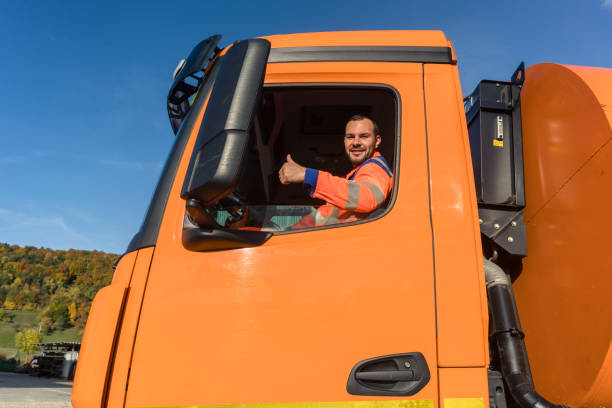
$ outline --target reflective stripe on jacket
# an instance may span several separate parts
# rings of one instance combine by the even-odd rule
[[[304,184],[310,188],[310,196],[325,200],[326,204],[314,209],[313,214],[306,217],[291,228],[300,228],[333,224],[341,222],[347,222],[365,218],[371,212],[383,205],[393,185],[393,177],[392,173],[383,157],[376,151],[374,155],[344,177],[338,177],[326,172],[307,168]]]

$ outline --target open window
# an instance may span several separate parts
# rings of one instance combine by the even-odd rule
[[[235,44],[227,53],[211,96],[190,164],[182,193],[183,198],[187,199],[187,214],[184,227],[183,242],[188,249],[197,250],[221,249],[262,244],[273,234],[305,230],[295,225],[325,203],[310,196],[303,184],[281,185],[278,173],[288,154],[300,165],[328,172],[342,178],[353,168],[345,155],[343,138],[347,120],[356,113],[373,118],[379,126],[382,140],[378,150],[385,159],[390,169],[394,168],[398,122],[397,96],[393,90],[382,85],[352,84],[291,84],[255,86],[255,82],[263,81],[263,57],[256,63],[251,60],[246,71],[235,61],[229,64]],[[389,198],[375,211],[360,218],[371,219],[384,213],[390,202]],[[242,58],[256,55],[243,41]],[[226,63],[235,71],[233,77],[222,71]]]
[[[389,89],[374,86],[306,85],[283,85],[264,87],[259,110],[253,125],[244,170],[233,195],[249,205],[250,217],[241,228],[260,228],[271,231],[295,231],[297,223],[326,202],[311,197],[303,184],[281,185],[278,173],[288,154],[300,165],[324,171],[342,177],[351,171],[352,167],[345,154],[343,138],[347,120],[356,113],[371,117],[378,123],[382,136],[382,142],[378,150],[386,160],[390,168],[393,169],[396,127],[395,96]],[[231,207],[216,212],[217,222],[230,227],[234,221],[229,211]],[[382,207],[375,214],[381,214]]]

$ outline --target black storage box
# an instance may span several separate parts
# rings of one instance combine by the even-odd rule
[[[520,98],[520,85],[515,83],[483,80],[466,100],[466,113],[478,204],[486,206],[521,208],[525,207],[522,144]]]
[[[525,205],[525,192],[524,185],[520,94],[524,72],[524,64],[521,64],[513,76],[513,82],[506,82],[482,80],[472,94],[465,99],[466,115],[474,174],[481,233],[496,245],[491,250],[501,249],[509,255],[522,257],[526,256],[526,229],[521,215]]]

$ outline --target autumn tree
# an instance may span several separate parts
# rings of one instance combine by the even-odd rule
[[[29,355],[36,351],[40,349],[35,345],[35,343],[42,343],[42,337],[37,329],[31,328],[26,330],[23,332],[18,332],[15,336],[15,347]]]
[[[69,250],[54,250],[29,246],[23,247],[0,243],[0,307],[8,311],[19,310],[27,310],[38,311],[38,319],[43,329],[47,331],[70,327],[83,328],[94,296],[100,288],[109,284],[113,273],[112,265],[117,259],[117,255],[97,251]]]

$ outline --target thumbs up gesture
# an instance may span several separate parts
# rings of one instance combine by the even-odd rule
[[[298,164],[292,159],[290,154],[288,154],[285,162],[279,171],[279,178],[282,184],[298,183],[302,183],[304,180],[306,168]]]

